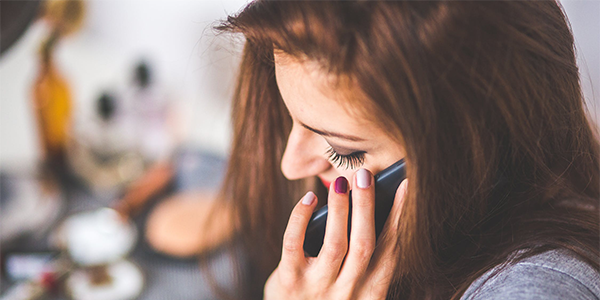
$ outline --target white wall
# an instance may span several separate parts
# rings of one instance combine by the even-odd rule
[[[215,21],[241,9],[247,0],[214,0],[208,1],[188,0],[162,1],[108,0],[88,1],[88,14],[84,28],[76,34],[65,39],[61,44],[57,53],[60,68],[72,87],[77,107],[76,115],[83,118],[89,114],[92,103],[102,89],[122,87],[130,78],[132,67],[140,57],[150,58],[155,64],[162,83],[169,88],[174,98],[178,100],[184,113],[183,122],[188,134],[188,142],[216,153],[226,153],[229,141],[229,101],[238,58],[236,51],[229,50],[237,44],[226,38],[213,38],[210,26]],[[30,107],[30,91],[36,72],[36,53],[39,41],[45,35],[45,27],[39,23],[29,29],[21,40],[0,58],[0,168],[13,165],[32,164],[38,156],[36,130]],[[564,7],[571,22],[575,36],[584,91],[591,112],[597,120],[600,113],[599,99],[600,79],[600,2],[592,0],[563,0]]]
[[[590,114],[597,124],[600,123],[600,1],[592,0],[561,0],[561,1],[573,30],[575,39],[575,45],[577,52],[577,59],[580,70],[582,87]]]

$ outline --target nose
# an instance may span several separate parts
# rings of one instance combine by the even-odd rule
[[[323,172],[330,168],[331,165],[324,154],[326,150],[326,142],[319,135],[308,130],[298,125],[294,124],[290,133],[282,160],[281,165],[281,169],[283,174],[287,179],[292,180],[314,176]]]

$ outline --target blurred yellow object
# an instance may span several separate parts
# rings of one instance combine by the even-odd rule
[[[57,34],[52,34],[50,38],[42,45],[41,54],[41,67],[33,88],[33,106],[35,111],[44,159],[55,159],[64,160],[72,109],[72,103],[70,91],[67,83],[58,71],[52,60],[52,54],[54,46],[58,37]]]
[[[43,18],[47,20],[53,28],[59,31],[60,35],[66,35],[75,32],[82,26],[85,13],[85,4],[83,0],[50,0],[46,2]]]

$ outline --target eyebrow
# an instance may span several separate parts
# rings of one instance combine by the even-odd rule
[[[311,127],[301,122],[300,123],[301,125],[307,129],[323,136],[334,137],[348,140],[353,141],[365,141],[365,139],[354,136],[342,134],[324,130],[319,130]]]

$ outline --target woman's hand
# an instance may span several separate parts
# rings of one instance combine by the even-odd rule
[[[268,279],[265,288],[265,299],[385,299],[393,274],[397,258],[394,254],[398,236],[392,232],[386,235],[386,231],[396,230],[407,183],[405,179],[398,188],[392,209],[381,235],[391,237],[386,240],[382,239],[375,249],[375,213],[374,180],[372,174],[367,169],[361,169],[355,173],[352,183],[352,228],[348,242],[347,225],[349,209],[348,181],[343,177],[339,177],[329,188],[328,204],[329,210],[323,247],[317,257],[305,257],[303,247],[305,233],[309,220],[317,202],[315,195],[311,192],[307,193],[295,207],[291,215],[284,235],[282,257],[278,266]]]

